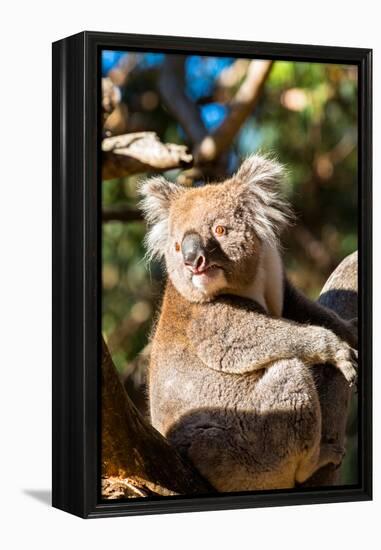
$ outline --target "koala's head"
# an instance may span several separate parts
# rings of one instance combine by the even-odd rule
[[[140,189],[143,199],[141,203],[148,226],[146,244],[151,257],[164,258],[168,275],[177,290],[187,299],[194,302],[209,301],[221,293],[238,293],[252,282],[256,275],[263,246],[276,246],[279,235],[289,218],[290,212],[288,205],[279,193],[283,172],[281,165],[271,159],[257,155],[252,155],[244,161],[237,173],[224,182],[195,188],[188,188],[172,183],[161,177],[155,177],[143,183]]]

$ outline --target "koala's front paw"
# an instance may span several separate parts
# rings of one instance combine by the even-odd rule
[[[348,382],[350,388],[357,385],[357,378],[358,356],[358,352],[347,344],[341,341],[341,345],[337,350],[334,357],[334,362],[336,366],[342,373]]]

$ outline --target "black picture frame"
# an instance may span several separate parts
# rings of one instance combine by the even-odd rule
[[[85,518],[141,514],[211,510],[368,500],[372,499],[372,282],[371,278],[372,248],[372,50],[368,49],[269,43],[92,32],[83,32],[53,43],[53,398],[53,506]],[[359,425],[359,485],[332,488],[278,491],[199,497],[173,497],[102,502],[100,498],[99,440],[100,404],[100,227],[100,119],[99,112],[100,90],[99,61],[100,51],[104,48],[182,53],[186,52],[282,60],[311,61],[354,64],[358,67],[359,221],[359,327],[360,334]]]

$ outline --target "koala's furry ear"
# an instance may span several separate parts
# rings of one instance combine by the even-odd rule
[[[143,181],[139,188],[139,193],[142,198],[139,204],[139,206],[143,212],[148,225],[148,231],[145,239],[147,250],[147,254],[149,259],[156,257],[161,258],[164,253],[168,238],[168,222],[170,205],[173,198],[177,195],[182,192],[182,188],[178,185],[166,180],[163,176],[159,176]]]
[[[277,244],[279,236],[283,229],[293,221],[293,214],[289,204],[282,194],[282,184],[285,173],[284,167],[278,162],[271,157],[255,154],[246,158],[235,175],[234,180],[239,182],[242,187],[242,193],[241,195],[244,207],[249,210],[251,216],[254,223],[255,231],[262,240],[269,241]]]

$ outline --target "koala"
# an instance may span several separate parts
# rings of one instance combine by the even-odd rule
[[[311,366],[322,364],[321,368],[336,368],[351,386],[356,382],[357,338],[353,324],[305,297],[287,281],[281,255],[279,236],[291,218],[291,210],[281,193],[283,166],[266,156],[253,155],[245,160],[237,172],[224,182],[192,188],[183,187],[156,176],[141,184],[142,206],[148,226],[146,241],[149,256],[164,259],[167,281],[160,312],[153,334],[148,378],[150,413],[153,426],[177,448],[219,492],[244,491],[290,488],[305,481],[323,465],[341,463],[345,449],[335,443],[322,441],[322,414]]]

